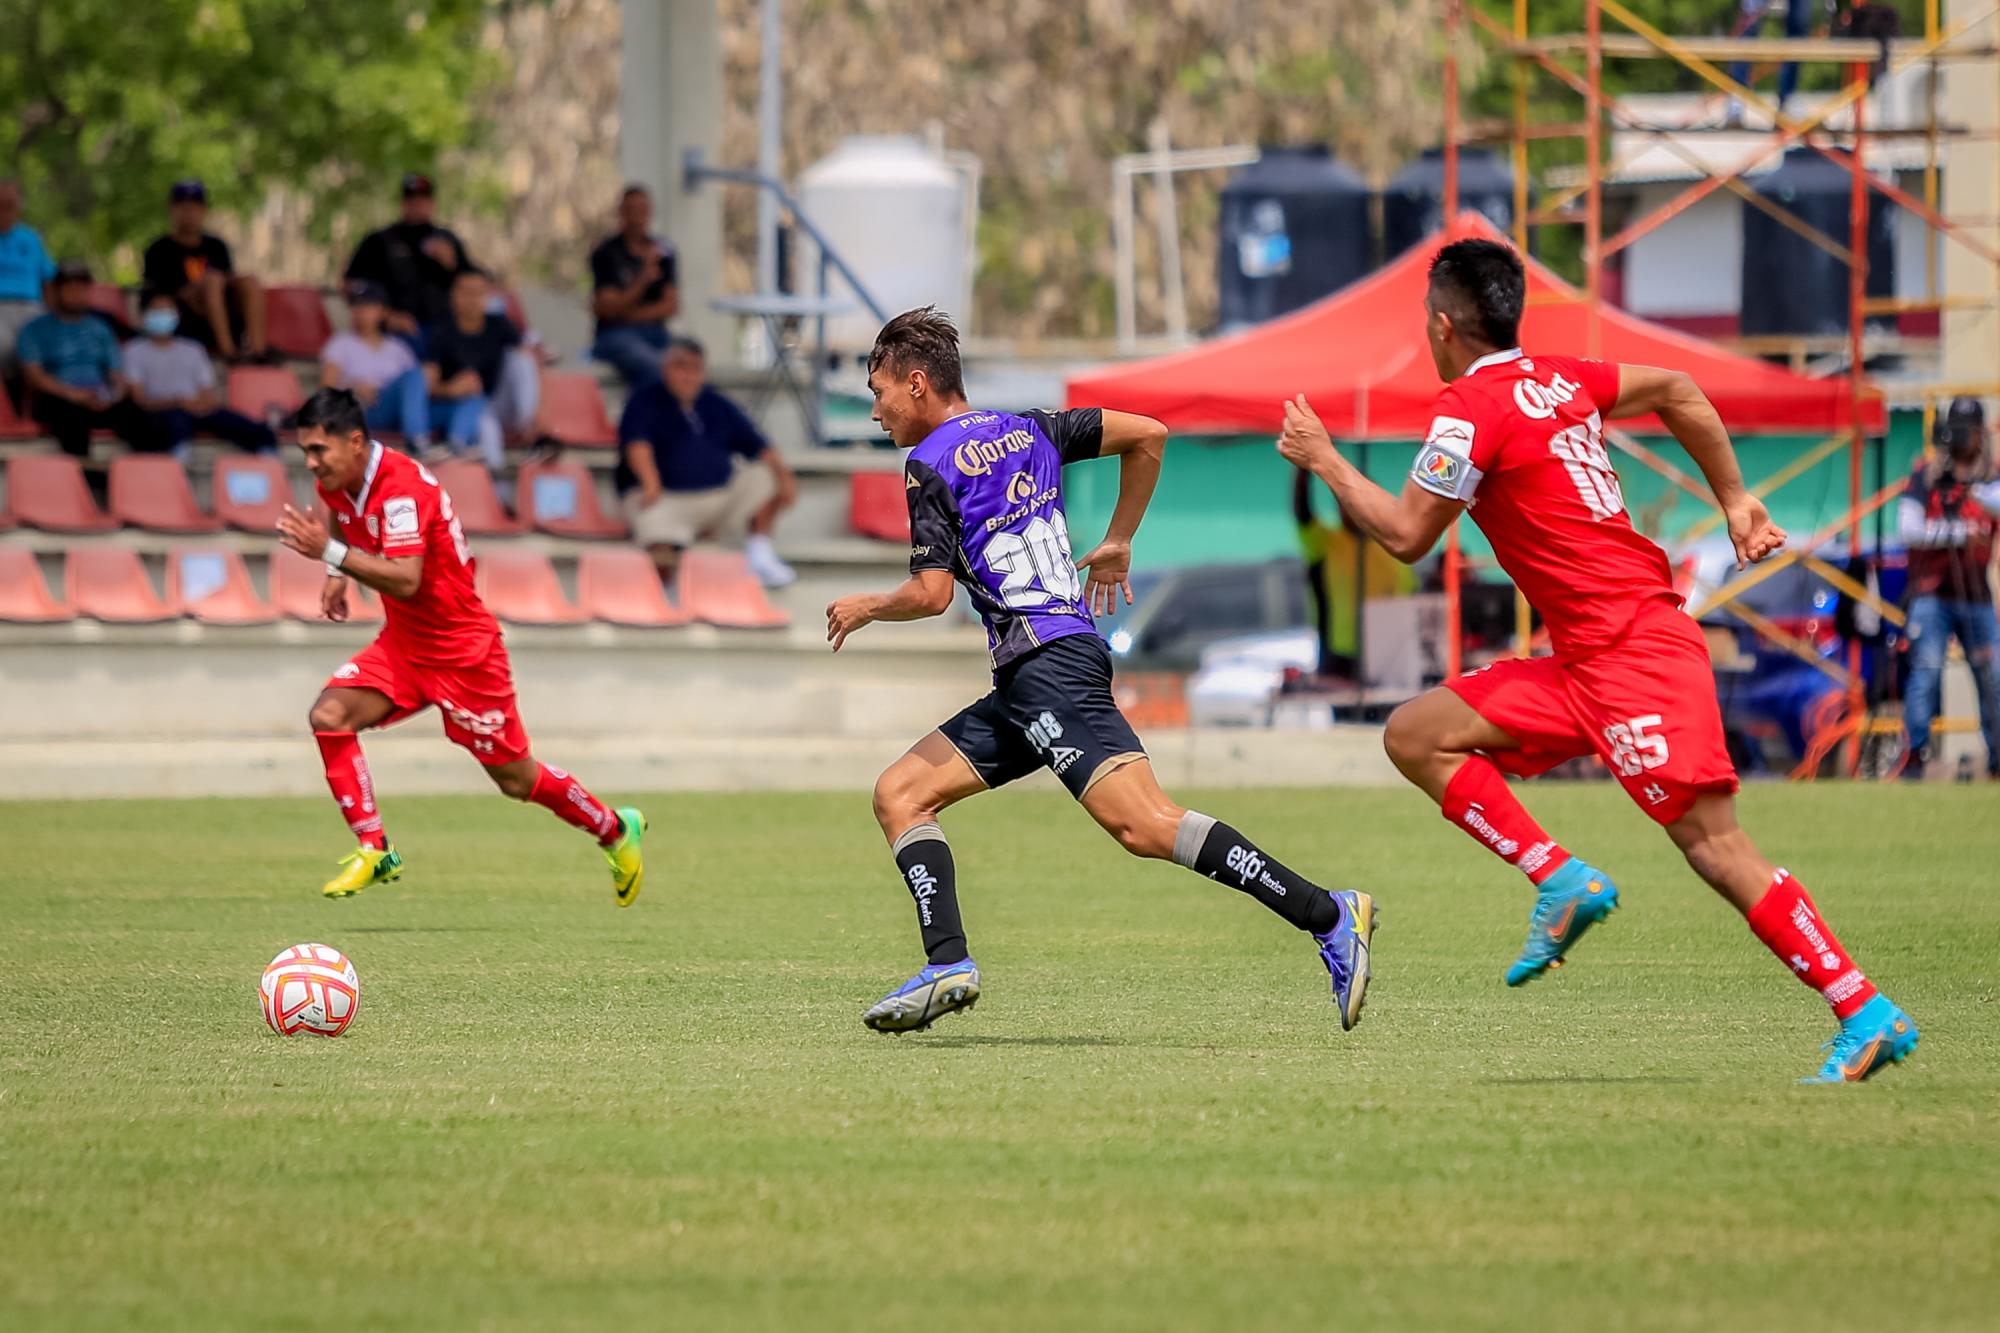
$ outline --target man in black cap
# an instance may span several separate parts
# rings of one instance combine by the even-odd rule
[[[1908,553],[1907,630],[1909,637],[1909,670],[1903,696],[1910,757],[1903,774],[1914,779],[1923,777],[1950,638],[1956,635],[1970,667],[1977,695],[1989,777],[2000,777],[2000,686],[1996,686],[1995,656],[2000,634],[1988,572],[2000,508],[2000,486],[1988,440],[1983,405],[1973,397],[1959,397],[1935,423],[1932,454],[1918,464],[1899,503],[1898,523]]]
[[[90,309],[91,270],[80,261],[66,261],[58,267],[51,288],[51,309],[23,327],[16,348],[27,386],[32,392],[33,413],[66,452],[81,459],[88,456],[91,431],[109,429],[138,450],[161,450],[171,444],[162,426],[133,402],[121,371],[119,347],[107,321]]]
[[[169,193],[170,231],[153,242],[145,252],[143,273],[145,294],[163,293],[174,297],[181,311],[180,333],[202,343],[209,351],[229,361],[267,361],[265,295],[261,283],[251,275],[236,273],[228,244],[204,229],[208,214],[208,194],[201,180],[186,179],[173,183]]]
[[[384,326],[410,344],[420,357],[423,353],[422,329],[449,319],[449,295],[454,278],[473,264],[462,242],[453,232],[435,224],[434,188],[429,176],[414,172],[403,177],[400,220],[365,236],[346,268],[345,279],[378,284],[387,295],[389,310]]]

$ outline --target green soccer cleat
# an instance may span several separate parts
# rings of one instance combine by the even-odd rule
[[[630,906],[641,891],[644,872],[642,840],[647,823],[641,812],[632,806],[617,809],[622,831],[620,837],[612,844],[602,848],[610,868],[615,898],[620,907]]]
[[[402,857],[391,848],[377,848],[359,847],[338,862],[342,870],[322,887],[322,894],[328,898],[337,899],[351,896],[371,886],[395,881],[401,877],[403,869]]]

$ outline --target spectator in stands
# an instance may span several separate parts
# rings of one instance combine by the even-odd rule
[[[401,216],[397,222],[365,236],[346,267],[346,280],[377,283],[386,293],[389,310],[386,325],[390,332],[408,341],[419,356],[423,356],[422,331],[445,321],[450,314],[450,294],[455,277],[473,264],[463,244],[453,232],[435,224],[434,187],[428,176],[412,172],[403,178]]]
[[[363,405],[370,431],[403,434],[412,452],[421,453],[430,447],[432,429],[430,396],[425,371],[406,342],[386,335],[386,295],[377,283],[356,282],[348,290],[351,332],[336,334],[321,352],[320,377],[322,387],[350,389]]]
[[[18,180],[0,178],[0,374],[11,380],[16,372],[14,348],[19,334],[29,322],[44,313],[47,286],[56,271],[37,230],[22,221],[22,194]]]
[[[91,270],[79,261],[67,261],[58,268],[51,287],[51,310],[29,322],[21,331],[16,349],[28,387],[33,392],[32,411],[66,452],[79,458],[88,457],[91,431],[108,428],[136,449],[159,450],[168,447],[164,430],[131,400],[121,373],[118,347],[108,323],[90,310]]]
[[[172,184],[169,195],[170,231],[155,240],[144,254],[143,280],[147,297],[160,292],[174,297],[181,313],[181,331],[227,361],[268,361],[264,289],[258,279],[235,271],[228,244],[205,230],[209,201],[202,181],[189,179]]]
[[[628,184],[618,206],[620,229],[592,249],[590,260],[596,333],[590,356],[613,366],[634,390],[658,380],[660,361],[668,341],[666,323],[678,312],[677,259],[672,243],[650,232],[654,205],[645,187]]]
[[[503,321],[518,336],[518,344],[506,350],[498,386],[490,398],[482,420],[481,449],[491,457],[499,457],[506,444],[538,447],[557,443],[543,434],[540,414],[543,364],[554,359],[531,329],[516,323],[509,312],[506,294],[489,274],[484,308],[490,317]]]
[[[1739,0],[1739,14],[1732,36],[1747,37],[1758,35],[1769,17],[1782,6],[1785,14],[1784,35],[1790,39],[1808,35],[1815,0]],[[1778,105],[1781,112],[1796,88],[1799,75],[1798,62],[1786,62],[1780,69],[1778,89]],[[1728,76],[1738,84],[1750,88],[1753,75],[1752,65],[1746,60],[1729,65]],[[1731,97],[1726,118],[1730,125],[1741,124],[1743,109],[1741,100]]]
[[[509,352],[520,347],[521,334],[504,314],[492,314],[488,308],[490,285],[484,271],[469,266],[456,274],[451,288],[448,318],[425,331],[425,377],[432,402],[431,423],[433,430],[442,432],[449,448],[457,454],[483,450],[489,466],[497,473],[505,460],[498,447],[497,432],[482,429],[483,419],[501,387]]]
[[[767,587],[784,586],[797,576],[777,555],[771,537],[776,517],[796,500],[797,482],[791,470],[734,402],[706,384],[704,350],[692,339],[676,338],[662,357],[662,379],[634,391],[623,413],[619,430],[621,457],[615,478],[625,516],[637,542],[647,549],[664,581],[672,578],[681,551],[701,538],[746,539],[745,553],[750,568]]]
[[[140,320],[144,334],[123,347],[122,368],[134,402],[153,417],[176,452],[199,433],[225,440],[244,450],[275,451],[277,440],[271,427],[223,406],[217,391],[217,374],[207,351],[198,341],[177,335],[180,311],[173,295],[155,290],[148,298]]]
[[[1989,577],[2000,507],[2000,482],[1988,438],[1983,405],[1974,397],[1960,397],[1935,424],[1932,456],[1919,462],[1898,505],[1898,528],[1908,550],[1907,627],[1910,660],[1903,704],[1910,749],[1903,776],[1917,780],[1924,776],[1947,652],[1953,635],[1959,640],[1975,685],[1989,777],[2000,778],[2000,627]]]

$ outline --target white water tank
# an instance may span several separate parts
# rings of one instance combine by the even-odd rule
[[[802,208],[889,316],[929,303],[941,307],[963,326],[972,273],[966,177],[941,155],[911,136],[852,136],[800,175],[797,193]],[[828,341],[845,350],[871,347],[879,322],[834,269],[829,271],[828,292],[851,301],[855,311],[828,320]],[[803,293],[817,293],[819,250],[804,234],[793,289]]]

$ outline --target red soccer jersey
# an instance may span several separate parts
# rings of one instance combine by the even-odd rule
[[[389,558],[423,556],[420,588],[410,599],[383,598],[386,615],[384,642],[407,661],[422,666],[465,666],[484,660],[497,646],[501,629],[476,592],[473,560],[449,497],[429,470],[405,454],[375,443],[358,495],[318,493],[334,518],[335,536],[357,551]]]
[[[1616,364],[1570,357],[1529,357],[1516,350],[1484,357],[1439,395],[1429,433],[1413,470],[1413,480],[1429,491],[1470,504],[1470,515],[1491,542],[1498,562],[1545,620],[1558,657],[1580,657],[1615,643],[1645,603],[1662,599],[1679,604],[1665,552],[1632,528],[1617,475],[1603,444],[1601,410],[1617,401],[1620,371]]]

